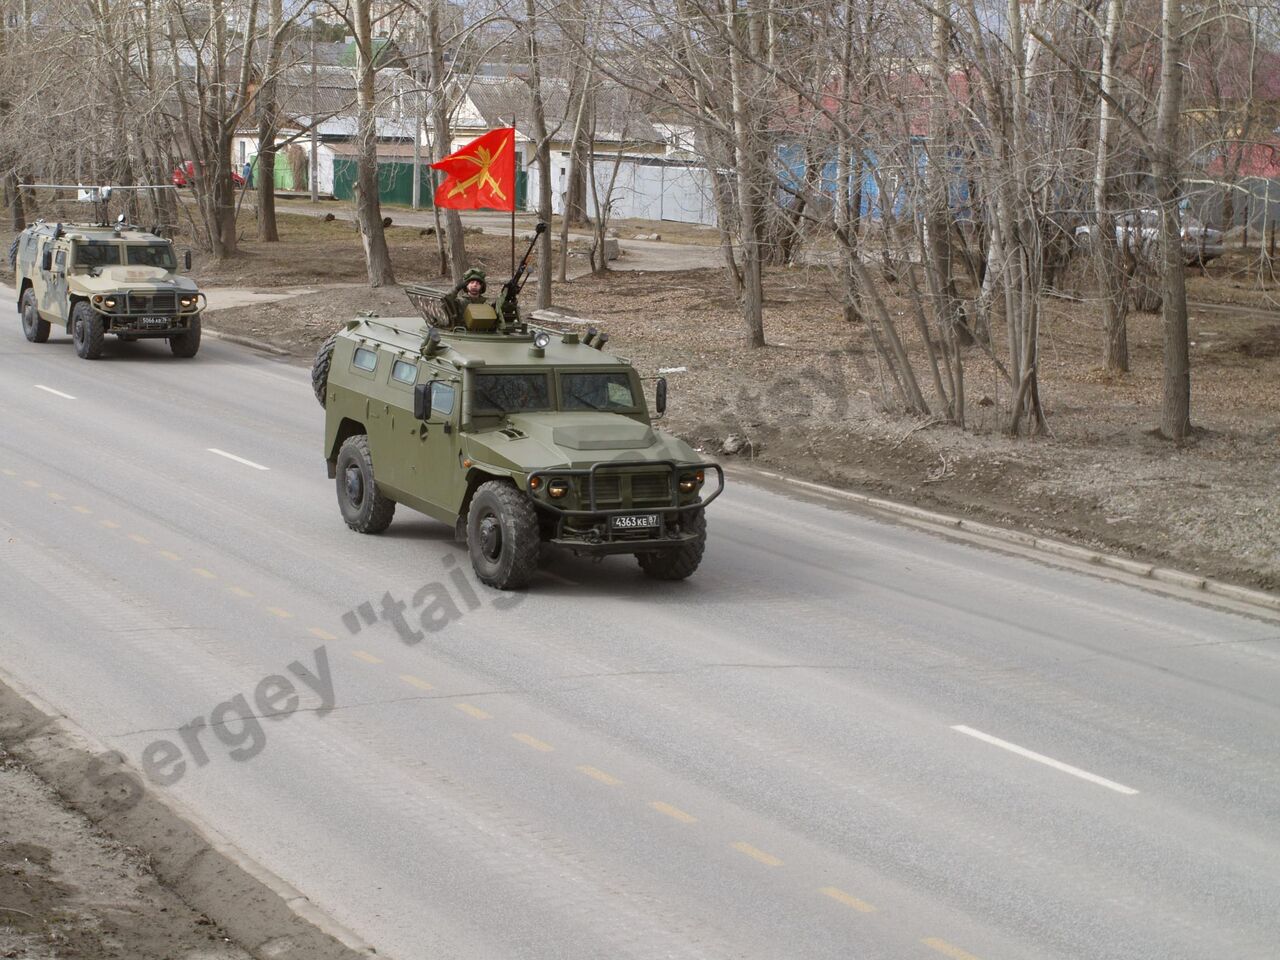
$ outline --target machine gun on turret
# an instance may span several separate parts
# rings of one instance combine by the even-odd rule
[[[511,278],[504,283],[495,304],[496,310],[503,323],[512,325],[520,323],[518,307],[518,297],[527,279],[529,262],[539,237],[547,228],[547,224],[539,221],[535,227],[534,236],[525,254],[517,266]]]

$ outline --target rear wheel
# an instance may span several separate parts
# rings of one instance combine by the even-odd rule
[[[678,547],[660,551],[637,553],[636,557],[643,572],[651,578],[670,581],[686,579],[697,570],[705,550],[706,522],[704,513],[700,510],[682,522],[685,533],[695,533],[695,538]]]
[[[103,319],[85,302],[81,301],[76,304],[72,312],[72,334],[76,352],[82,359],[93,360],[101,357],[105,335]]]
[[[201,318],[197,315],[190,318],[188,329],[169,338],[169,345],[173,356],[181,358],[190,358],[195,356],[199,349],[201,338]]]
[[[337,495],[343,519],[352,530],[367,534],[376,534],[385,531],[392,521],[396,504],[377,490],[367,436],[362,434],[350,437],[344,442],[339,452],[336,464]]]
[[[508,482],[490,481],[479,486],[471,500],[467,520],[467,540],[473,567],[479,579],[489,586],[504,590],[517,589],[526,586],[536,571],[540,554],[541,542],[536,511],[529,499]]]
[[[34,291],[30,288],[23,292],[21,304],[21,318],[24,334],[30,342],[43,343],[47,341],[50,333],[50,324],[40,318],[36,304]]]

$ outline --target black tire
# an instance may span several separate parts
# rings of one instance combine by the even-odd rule
[[[684,531],[696,533],[696,539],[687,542],[679,547],[660,551],[637,553],[636,557],[643,572],[649,577],[660,580],[671,581],[686,579],[697,570],[705,550],[706,530],[705,514],[700,509],[684,521]]]
[[[190,318],[188,329],[182,333],[170,337],[168,341],[172,354],[179,358],[193,358],[199,350],[201,339],[201,317],[197,315]]]
[[[77,355],[83,359],[94,360],[101,356],[105,337],[103,318],[86,303],[82,301],[75,304],[71,316],[72,335]]]
[[[360,434],[348,438],[341,447],[336,463],[337,496],[344,521],[354,531],[366,534],[377,534],[385,531],[393,519],[396,503],[379,492],[376,485],[367,436]]]
[[[337,338],[336,332],[322,344],[314,360],[311,373],[311,379],[315,396],[323,408],[326,404],[327,380],[332,360],[333,353]]]
[[[490,481],[481,485],[473,495],[467,515],[467,541],[473,567],[479,579],[490,586],[504,591],[526,587],[537,569],[541,550],[541,541],[536,510],[528,498],[508,482]]]
[[[24,333],[28,341],[35,343],[43,343],[47,341],[50,333],[50,324],[39,317],[33,290],[27,289],[23,294],[21,304],[21,320]]]

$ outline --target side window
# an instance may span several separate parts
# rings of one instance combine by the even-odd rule
[[[453,386],[439,381],[432,381],[431,386],[431,411],[433,415],[438,415],[442,417],[449,417],[453,413],[455,402],[455,390]]]
[[[415,363],[402,360],[396,360],[392,368],[391,375],[393,380],[403,384],[411,385],[416,382],[418,369]]]
[[[65,250],[60,250],[56,252],[54,260],[55,272],[64,273],[67,259],[67,254]]]
[[[352,363],[355,368],[367,372],[371,372],[376,368],[377,362],[377,351],[364,347],[360,347],[355,350]]]

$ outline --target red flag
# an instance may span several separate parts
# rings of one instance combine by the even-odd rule
[[[433,164],[432,168],[442,170],[448,175],[435,191],[434,202],[439,208],[472,209],[482,208],[513,211],[515,203],[515,128],[499,128],[486,133]]]

